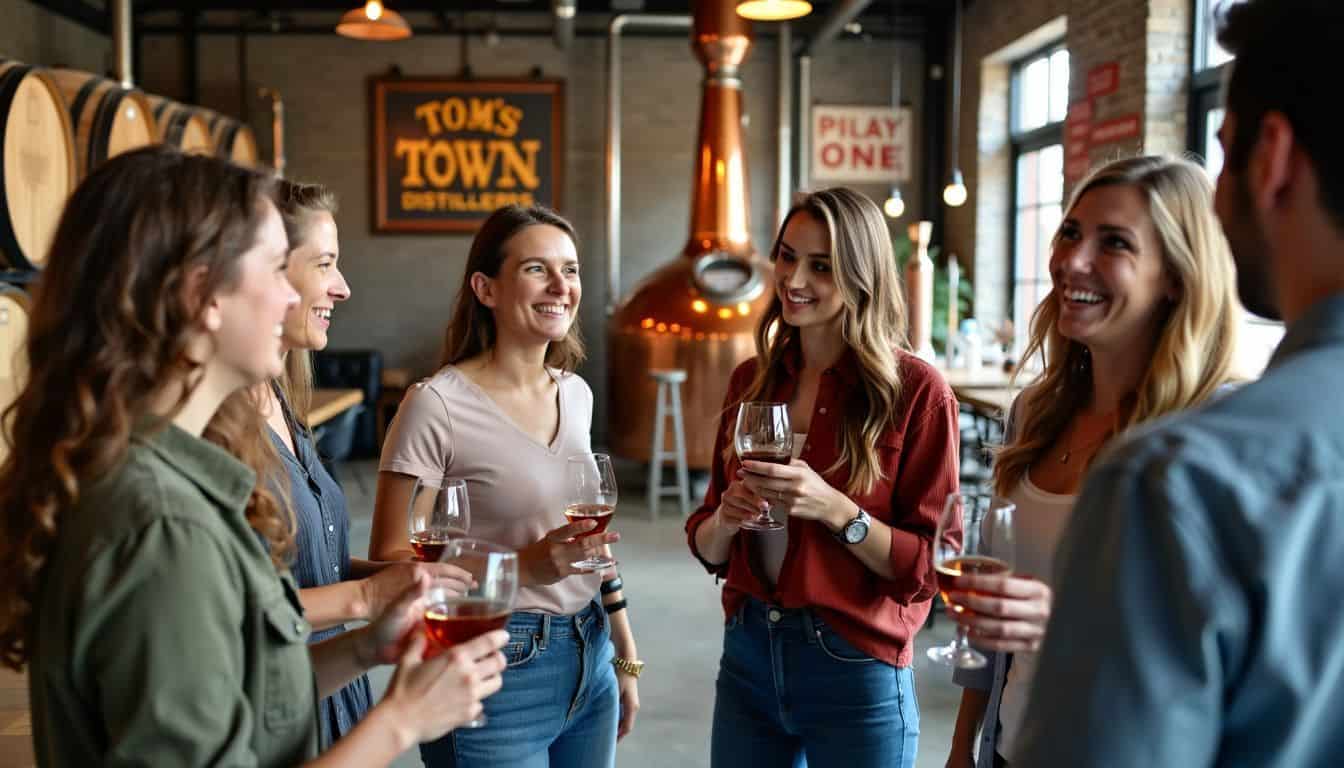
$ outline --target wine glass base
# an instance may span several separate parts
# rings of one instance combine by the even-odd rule
[[[575,568],[583,569],[589,571],[603,570],[617,566],[618,562],[613,559],[607,558],[591,558],[589,559],[572,562],[570,565]]]
[[[786,526],[783,523],[776,521],[772,518],[767,518],[763,519],[752,519],[744,520],[740,525],[741,528],[754,531],[777,531],[784,530]]]
[[[977,669],[985,667],[988,662],[984,655],[970,648],[962,648],[954,645],[942,646],[927,649],[926,654],[929,659],[935,663],[945,666],[950,666],[962,669]]]

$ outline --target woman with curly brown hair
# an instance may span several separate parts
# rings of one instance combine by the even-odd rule
[[[384,703],[318,764],[384,764],[417,741],[434,737],[480,712],[479,698],[497,689],[504,633],[479,639],[472,648],[425,662],[416,609],[423,582],[409,590],[372,625],[311,648],[292,578],[283,565],[292,534],[292,523],[269,489],[275,466],[253,449],[261,420],[233,393],[280,374],[280,325],[297,298],[285,275],[289,248],[267,177],[215,160],[156,147],[122,155],[101,167],[78,187],[64,210],[35,302],[26,347],[28,382],[4,420],[11,449],[0,475],[0,650],[8,667],[28,666],[35,749],[39,765],[293,765],[316,756],[315,696],[337,689],[375,663],[401,662]]]

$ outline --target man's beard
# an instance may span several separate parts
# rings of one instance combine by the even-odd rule
[[[1246,309],[1258,316],[1273,320],[1281,320],[1281,312],[1278,306],[1275,288],[1269,267],[1270,251],[1267,240],[1256,222],[1252,197],[1244,175],[1238,175],[1234,187],[1235,206],[1234,221],[1223,221],[1222,225],[1232,252],[1237,271],[1237,288],[1240,299]]]

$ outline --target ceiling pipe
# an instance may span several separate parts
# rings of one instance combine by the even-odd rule
[[[129,89],[134,87],[132,51],[132,0],[112,0],[110,5],[111,31],[114,59],[114,75],[122,87]]]
[[[871,4],[871,0],[843,0],[831,11],[808,41],[802,43],[798,53],[802,55],[812,55],[815,50],[836,38],[844,28],[848,24],[860,15]]]
[[[608,30],[607,61],[607,219],[608,253],[608,281],[606,303],[607,316],[613,315],[621,290],[620,270],[621,266],[620,237],[621,208],[620,203],[621,173],[621,35],[627,27],[635,27],[690,30],[693,18],[688,15],[621,14],[611,20]]]
[[[792,166],[791,161],[793,148],[792,131],[792,100],[793,80],[792,76],[793,64],[791,53],[792,46],[791,23],[785,21],[780,25],[777,43],[777,161],[776,213],[775,218],[776,228],[780,225],[792,202],[793,189]]]
[[[554,19],[554,41],[557,48],[563,51],[569,50],[575,37],[575,18],[577,11],[577,0],[553,0],[552,4]]]

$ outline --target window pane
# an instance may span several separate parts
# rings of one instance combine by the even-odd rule
[[[1218,132],[1223,121],[1225,112],[1223,108],[1216,108],[1207,111],[1205,119],[1204,142],[1204,167],[1212,177],[1216,177],[1220,172],[1224,162],[1224,155],[1222,146],[1217,137]]]
[[[1039,227],[1038,222],[1038,209],[1030,207],[1019,211],[1016,217],[1016,227],[1017,237],[1014,276],[1015,282],[1020,282],[1037,279],[1037,260]]]
[[[1029,63],[1022,71],[1019,108],[1019,130],[1028,131],[1043,126],[1048,122],[1049,112],[1049,58],[1042,57]]]
[[[1040,208],[1038,214],[1038,239],[1039,247],[1037,253],[1038,265],[1037,274],[1040,279],[1049,280],[1049,263],[1051,247],[1062,217],[1061,206],[1057,205],[1047,205]]]
[[[1068,100],[1069,70],[1069,55],[1066,49],[1061,49],[1050,56],[1049,113],[1049,122],[1058,122],[1064,120],[1067,112]]]
[[[1061,202],[1064,182],[1063,173],[1063,145],[1057,144],[1042,148],[1039,152],[1039,190],[1038,201],[1042,203],[1056,203]]]
[[[1033,206],[1039,202],[1040,174],[1039,164],[1040,152],[1030,152],[1019,155],[1017,163],[1017,189],[1015,203],[1016,208]]]

